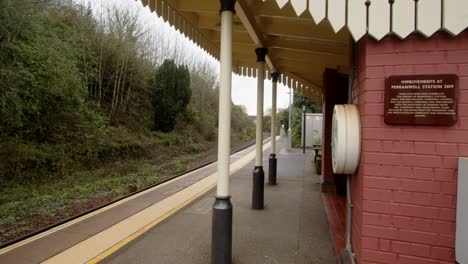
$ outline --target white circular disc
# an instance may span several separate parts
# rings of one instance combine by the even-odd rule
[[[358,108],[354,105],[348,104],[346,105],[336,105],[333,112],[332,131],[332,162],[333,172],[336,174],[353,174],[356,170],[359,164],[361,144],[360,126],[360,120]]]

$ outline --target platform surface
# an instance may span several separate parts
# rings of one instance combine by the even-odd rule
[[[337,263],[330,235],[329,228],[320,193],[319,177],[312,172],[312,166],[313,152],[302,154],[302,150],[287,150],[286,145],[286,140],[282,139],[278,142],[278,185],[274,186],[265,185],[265,210],[251,210],[253,161],[236,172],[231,178],[231,187],[233,210],[233,263],[278,263],[282,264],[297,263]],[[214,201],[214,191],[212,190],[157,226],[108,257],[101,262],[104,263],[210,263],[212,205]],[[269,149],[264,154],[265,182],[267,179]]]

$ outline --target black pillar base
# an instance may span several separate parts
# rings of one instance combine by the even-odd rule
[[[263,166],[255,166],[255,168],[253,174],[253,189],[252,204],[252,208],[255,209],[263,209],[264,207],[264,175]]]
[[[211,264],[231,264],[232,260],[232,218],[233,212],[232,205],[230,201],[230,196],[224,197],[217,197],[213,206],[212,227],[212,241]]]
[[[268,184],[271,185],[277,185],[277,161],[276,154],[270,154],[269,161],[269,167]]]

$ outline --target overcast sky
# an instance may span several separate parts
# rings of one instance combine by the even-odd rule
[[[162,19],[157,17],[155,13],[151,13],[148,7],[144,8],[140,1],[128,0],[75,0],[76,2],[91,3],[95,12],[104,5],[116,5],[125,8],[133,8],[137,10],[145,25],[149,27],[155,33],[162,32],[172,40],[181,44],[187,53],[195,55],[194,57],[203,60],[207,60],[215,66],[219,72],[219,63],[205,52],[186,38],[167,23],[165,23]],[[257,81],[255,78],[244,77],[233,74],[232,91],[232,99],[235,104],[244,105],[247,109],[249,115],[256,115]],[[289,89],[278,82],[277,109],[289,107]],[[264,111],[271,109],[272,99],[272,86],[271,81],[265,79],[264,100]],[[256,57],[252,49],[252,60],[255,61]]]

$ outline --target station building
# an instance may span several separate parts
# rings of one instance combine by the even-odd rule
[[[263,99],[264,79],[273,78],[273,112],[275,113],[276,83],[280,82],[315,101],[323,104],[324,121],[322,177],[322,189],[325,198],[328,194],[348,195],[346,217],[348,238],[343,243],[343,261],[350,263],[468,263],[468,171],[467,160],[462,157],[468,157],[468,30],[468,1],[461,0],[244,0],[142,0],[142,3],[214,57],[220,60],[221,69],[220,86],[219,175],[217,193],[213,214],[213,263],[231,263],[229,224],[235,211],[229,204],[229,183],[227,172],[229,165],[230,99],[231,73],[258,78],[258,94],[257,131],[262,131]],[[273,175],[264,176],[261,160],[262,135],[258,132],[257,139],[260,154],[253,170],[253,209],[263,209],[263,180]],[[346,114],[332,124],[335,105],[354,105],[358,118],[350,121]],[[273,146],[269,173],[276,166],[281,166],[281,160],[276,160]],[[332,153],[338,148],[344,149],[344,153]],[[345,170],[336,169],[345,165]]]

